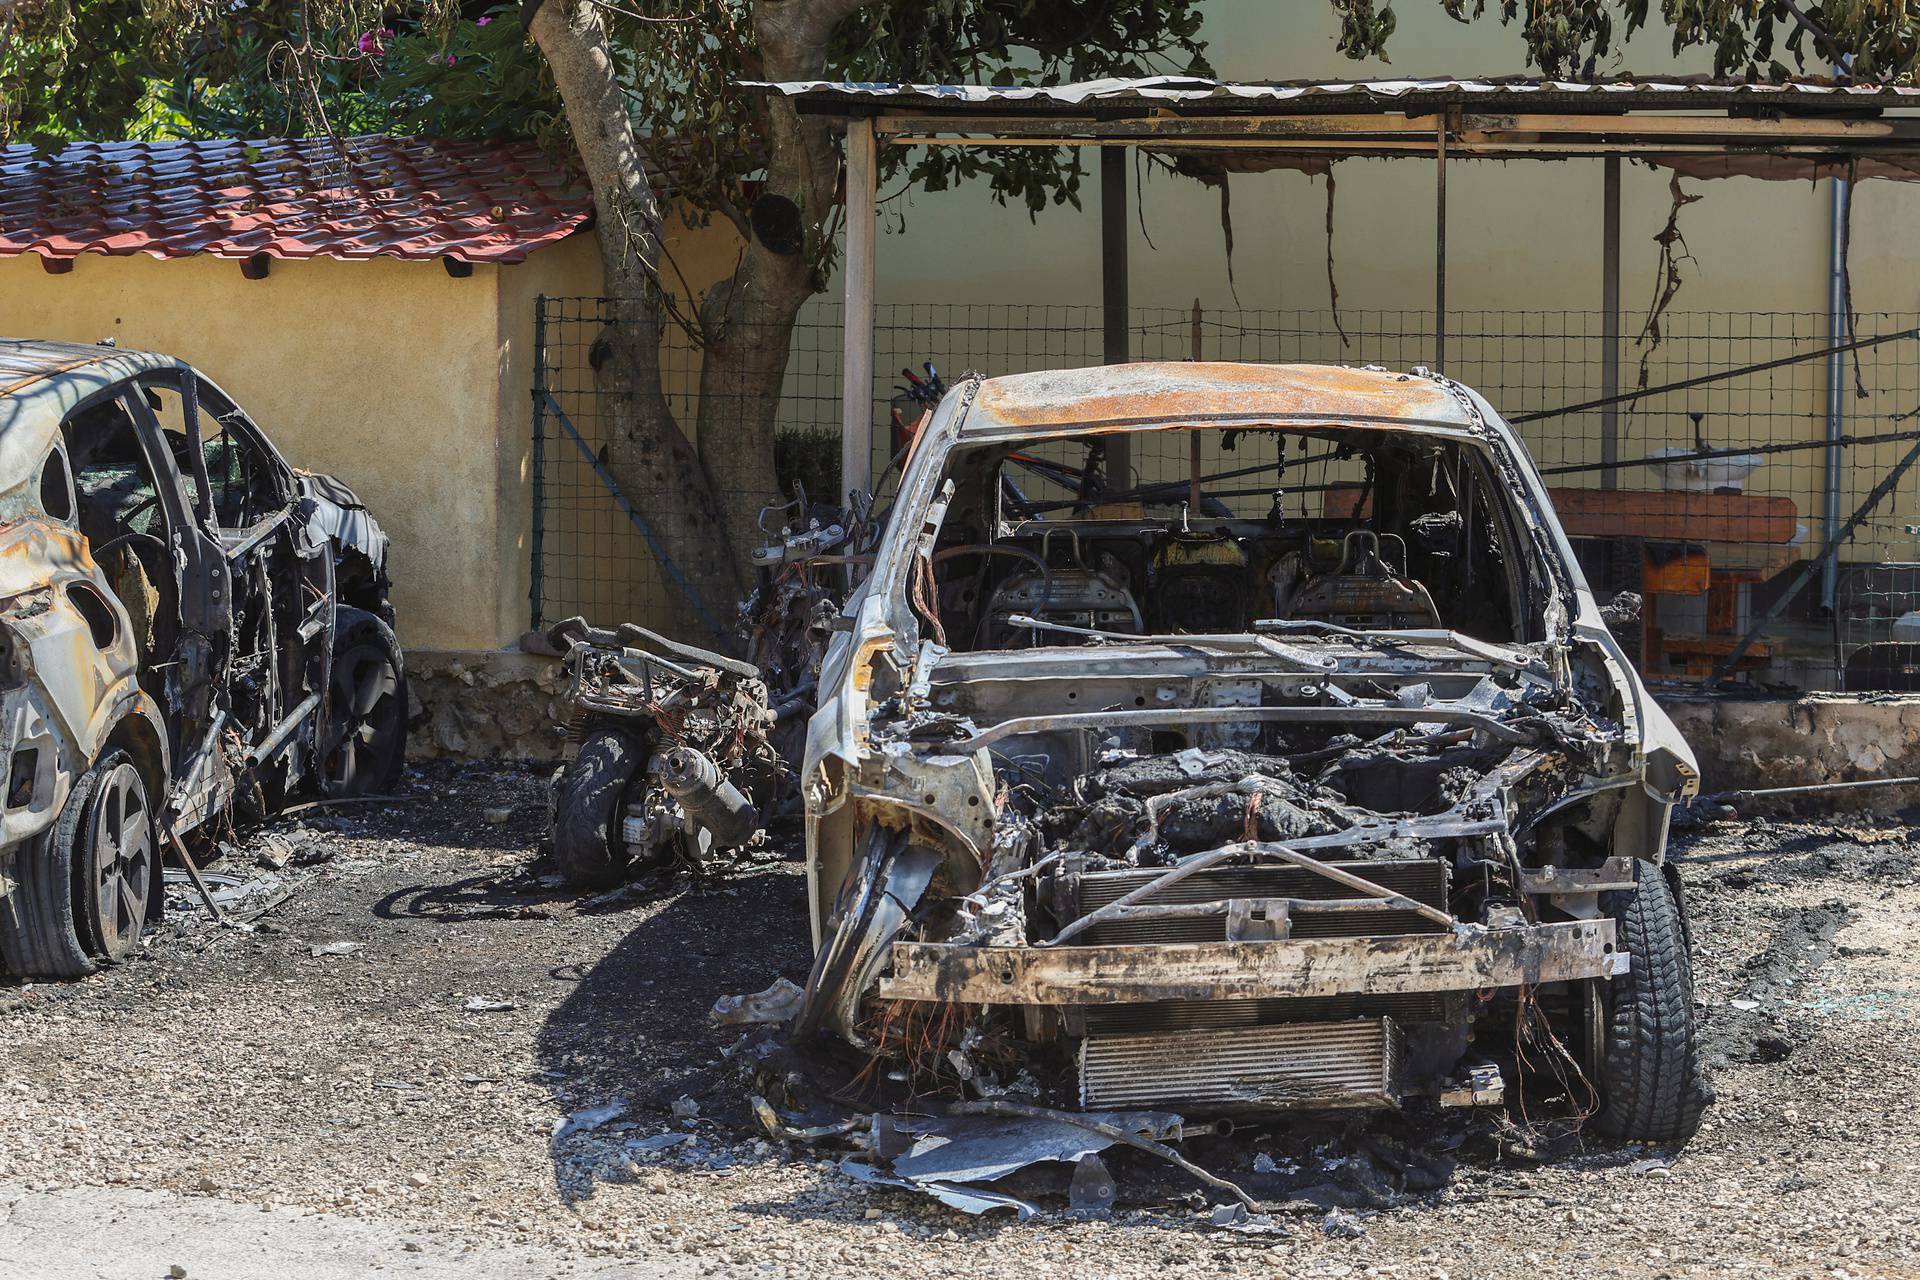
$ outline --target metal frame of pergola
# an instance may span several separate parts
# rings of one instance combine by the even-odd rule
[[[1449,164],[1461,159],[1546,160],[1597,158],[1603,162],[1602,301],[1606,327],[1600,400],[1580,408],[1600,408],[1603,485],[1614,485],[1618,445],[1619,366],[1620,165],[1630,159],[1704,178],[1741,176],[1777,180],[1834,179],[1836,247],[1851,180],[1920,178],[1920,89],[1805,80],[1776,85],[1681,80],[1584,83],[1510,79],[1227,84],[1180,77],[1043,87],[927,86],[809,82],[755,86],[791,98],[799,113],[837,117],[846,127],[842,489],[868,489],[872,482],[873,291],[878,155],[882,147],[1097,147],[1102,149],[1104,356],[1110,364],[1128,359],[1124,156],[1129,148],[1208,157],[1234,171],[1289,169],[1323,172],[1332,160],[1363,157],[1429,160],[1435,168],[1434,368],[1445,368],[1447,181]],[[1829,370],[1826,526],[1830,543],[1840,526],[1837,496],[1845,426],[1838,370]],[[1830,366],[1842,357],[1838,285],[1830,291]]]

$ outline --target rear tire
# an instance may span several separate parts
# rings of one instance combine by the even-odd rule
[[[589,733],[576,758],[564,770],[554,792],[553,851],[564,880],[579,888],[610,889],[624,882],[631,857],[620,831],[629,785],[640,775],[648,754],[634,738],[623,732],[602,728]]]
[[[1676,895],[1659,867],[1643,861],[1635,861],[1636,890],[1603,895],[1603,905],[1617,922],[1617,946],[1631,958],[1629,972],[1600,984],[1602,1041],[1597,1050],[1597,1080],[1603,1104],[1592,1123],[1601,1134],[1624,1140],[1654,1143],[1683,1143],[1694,1135],[1713,1094],[1701,1071],[1688,942]]]
[[[94,770],[99,776],[81,831],[83,852],[76,850],[76,869],[81,876],[83,941],[96,960],[109,966],[124,961],[139,947],[160,872],[155,826],[143,779],[125,754],[117,751]]]
[[[91,768],[77,777],[59,814],[42,836],[16,851],[13,872],[16,883],[12,891],[0,898],[0,954],[10,972],[28,979],[77,979],[95,972],[97,965],[80,938],[86,907],[80,871],[85,864],[84,833],[90,805],[101,775]]]

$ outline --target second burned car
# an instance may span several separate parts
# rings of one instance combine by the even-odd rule
[[[0,957],[15,976],[71,979],[130,956],[162,909],[161,863],[171,842],[231,814],[261,814],[304,788],[339,797],[391,790],[404,764],[407,694],[388,592],[387,538],[352,490],[332,477],[294,470],[241,408],[207,377],[173,357],[104,346],[0,338],[0,791]]]
[[[915,441],[876,560],[826,658],[803,771],[815,961],[800,1022],[914,1072],[1027,1071],[1068,1105],[1223,1111],[1393,1105],[1412,1095],[1485,1103],[1526,1072],[1550,1073],[1605,1133],[1642,1140],[1685,1139],[1710,1096],[1698,1067],[1685,918],[1664,857],[1669,811],[1697,787],[1694,759],[1605,628],[1526,452],[1486,400],[1456,382],[1416,372],[1182,362],[961,380]]]

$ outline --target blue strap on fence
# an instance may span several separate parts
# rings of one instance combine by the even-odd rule
[[[610,492],[616,504],[632,523],[661,565],[672,584],[684,594],[696,614],[712,636],[725,641],[727,636],[692,585],[685,577],[646,521],[625,494],[611,473],[607,470],[549,391],[541,390],[537,394],[577,446],[590,468]]]

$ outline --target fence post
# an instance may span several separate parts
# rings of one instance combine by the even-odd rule
[[[1189,477],[1188,510],[1189,518],[1196,519],[1201,515],[1202,487],[1202,437],[1200,431],[1190,431],[1188,435],[1189,445]],[[1203,360],[1203,312],[1200,299],[1195,297],[1191,321],[1191,359],[1196,362]]]
[[[542,623],[545,460],[544,455],[544,416],[547,392],[546,377],[546,295],[538,294],[535,300],[532,385],[530,584],[530,629],[538,631]]]

